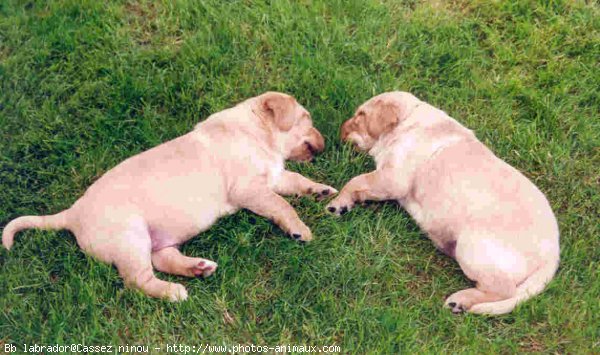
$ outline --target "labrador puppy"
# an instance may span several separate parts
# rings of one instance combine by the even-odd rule
[[[545,196],[534,184],[518,171],[497,157],[466,128],[442,111],[405,92],[389,92],[374,97],[359,107],[354,116],[341,126],[341,138],[356,145],[359,150],[366,151],[376,160],[376,170],[353,178],[344,186],[340,193],[326,208],[332,213],[343,214],[359,202],[370,200],[396,200],[405,208],[440,250],[457,261],[468,278],[476,282],[476,287],[458,291],[447,298],[444,304],[456,313],[466,311],[483,314],[497,314],[508,313],[520,302],[541,292],[554,275],[559,263],[559,232],[556,219]]]
[[[177,247],[209,227],[219,218],[244,208],[272,220],[295,239],[306,242],[312,239],[311,231],[299,218],[295,210],[281,195],[329,195],[337,192],[333,187],[314,182],[299,174],[284,170],[284,160],[310,161],[315,153],[324,150],[324,138],[313,126],[310,113],[291,96],[275,92],[269,92],[245,101],[232,108],[214,114],[199,124],[189,133],[125,160],[100,178],[68,209],[54,215],[20,217],[12,221],[3,229],[2,244],[8,249],[12,246],[15,233],[25,228],[68,229],[75,234],[78,245],[87,253],[101,260],[115,265],[128,286],[137,287],[149,296],[166,298],[173,301],[186,300],[187,292],[183,285],[159,280],[153,270],[190,277],[211,275],[217,267],[216,263],[206,259],[183,256]]]

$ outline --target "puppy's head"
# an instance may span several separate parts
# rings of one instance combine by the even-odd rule
[[[314,155],[324,150],[324,138],[317,129],[313,127],[311,116],[307,110],[302,106],[291,96],[276,92],[268,92],[257,97],[258,101],[259,114],[275,134],[275,138],[286,159],[301,161],[311,161]]]
[[[408,93],[400,92],[389,92],[374,97],[362,104],[356,111],[353,117],[344,122],[341,128],[341,140],[352,143],[360,150],[365,151],[369,151],[381,137],[390,132],[402,122],[406,117],[411,107],[420,102],[417,98]]]

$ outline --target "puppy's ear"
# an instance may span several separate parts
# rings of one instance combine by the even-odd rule
[[[374,106],[369,119],[367,121],[367,132],[371,137],[376,138],[380,137],[381,135],[390,131],[400,122],[400,107],[396,104],[392,102],[379,102]]]
[[[260,105],[265,118],[272,121],[279,130],[284,131],[289,131],[292,127],[295,121],[294,113],[295,101],[293,97],[277,93],[271,92],[263,95]]]

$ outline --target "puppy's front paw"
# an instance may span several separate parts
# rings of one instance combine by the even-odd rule
[[[353,205],[352,201],[345,198],[341,196],[339,196],[331,202],[326,206],[326,210],[331,213],[340,216],[346,213],[352,209]]]
[[[308,227],[304,225],[302,225],[290,231],[290,234],[293,239],[304,242],[307,242],[312,240],[312,233]]]
[[[338,191],[334,188],[330,186],[323,184],[315,183],[315,184],[309,187],[305,192],[305,194],[309,195],[311,194],[317,197],[318,200],[324,199],[337,193]]]

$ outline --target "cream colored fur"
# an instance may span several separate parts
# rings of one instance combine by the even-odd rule
[[[559,262],[559,232],[556,219],[544,194],[521,173],[497,157],[468,130],[444,112],[405,92],[391,92],[376,96],[360,106],[355,115],[342,126],[342,138],[354,144],[374,157],[377,167],[375,171],[353,178],[326,208],[338,215],[349,210],[358,202],[369,200],[396,200],[407,210],[439,249],[456,259],[467,277],[476,282],[476,287],[456,292],[446,299],[445,305],[455,312],[467,311],[475,313],[500,314],[509,312],[520,302],[540,292],[553,277]]]
[[[7,250],[12,246],[15,233],[25,228],[68,229],[74,233],[80,247],[87,253],[105,262],[114,264],[127,285],[139,288],[149,296],[164,297],[174,301],[187,299],[187,292],[183,285],[160,280],[154,274],[154,269],[168,273],[187,276],[208,276],[215,271],[217,264],[207,259],[187,257],[179,253],[178,246],[208,228],[219,218],[244,208],[271,219],[294,238],[304,241],[312,240],[311,231],[299,218],[296,212],[279,194],[308,194],[329,195],[338,191],[328,186],[314,182],[296,173],[286,171],[283,164],[286,159],[309,160],[324,147],[323,136],[313,127],[309,113],[290,96],[271,92],[245,101],[234,107],[212,115],[189,133],[125,160],[100,178],[69,209],[52,216],[24,216],[11,221],[3,230],[2,241]]]

